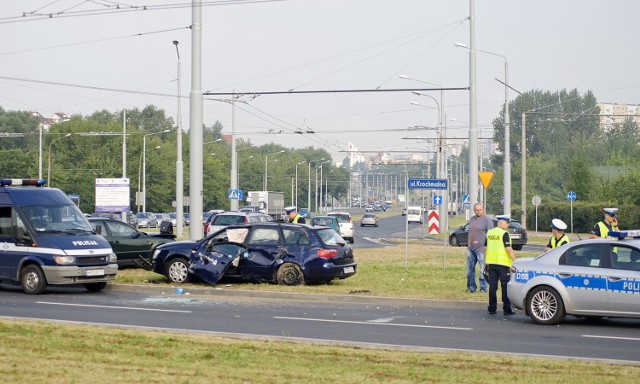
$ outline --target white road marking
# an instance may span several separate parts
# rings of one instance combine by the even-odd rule
[[[175,310],[156,309],[148,308],[134,307],[112,306],[97,305],[81,304],[61,303],[51,302],[35,302],[38,304],[65,306],[85,307],[90,308],[120,309],[130,310],[145,311],[160,312],[183,313],[190,313],[193,311]]]
[[[624,337],[607,336],[597,335],[581,335],[582,337],[591,338],[613,339],[618,340],[623,340],[640,341],[640,338]]]
[[[405,324],[387,323],[364,321],[348,321],[342,320],[320,319],[309,318],[289,317],[274,317],[274,319],[294,320],[305,321],[325,322],[338,323],[354,324],[373,325],[383,325],[403,327],[426,328],[438,329],[459,330],[470,331],[474,329],[472,328],[453,327],[439,326],[420,325],[412,324]]]

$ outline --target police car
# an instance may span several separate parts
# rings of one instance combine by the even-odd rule
[[[59,189],[43,187],[45,180],[15,179],[0,179],[0,282],[20,282],[25,293],[32,294],[43,293],[47,285],[80,284],[90,291],[99,291],[105,288],[107,282],[114,280],[118,270],[117,258],[107,240],[94,232],[84,215],[68,196]]]
[[[640,318],[640,240],[636,239],[622,241],[612,238],[580,241],[566,244],[534,258],[520,258],[513,262],[507,291],[509,299],[514,306],[523,310],[538,324],[559,324],[566,315],[586,317],[623,317]],[[615,236],[619,238],[634,237],[640,233],[620,232],[610,232],[609,236]]]

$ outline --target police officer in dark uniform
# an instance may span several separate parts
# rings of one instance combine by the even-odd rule
[[[511,240],[508,230],[507,231],[510,218],[504,215],[496,215],[497,223],[497,227],[491,229],[487,232],[485,262],[488,274],[489,292],[489,303],[488,310],[489,314],[495,314],[497,309],[497,289],[499,280],[501,289],[504,315],[506,316],[514,314],[510,301],[507,295],[507,286],[510,276],[510,270],[512,263],[516,258],[512,247]]]
[[[304,217],[298,214],[297,209],[298,208],[294,206],[284,207],[285,212],[286,212],[289,219],[289,222],[301,224],[306,224],[306,221]]]

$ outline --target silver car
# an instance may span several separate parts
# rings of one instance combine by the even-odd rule
[[[627,317],[640,318],[640,240],[593,239],[573,242],[554,249],[535,258],[525,258],[514,260],[507,292],[512,305],[523,310],[538,324],[558,324],[567,315],[587,317]]]

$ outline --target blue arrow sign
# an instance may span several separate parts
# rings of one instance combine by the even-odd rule
[[[462,198],[463,203],[469,203],[469,196],[468,194],[464,194],[463,193]]]
[[[413,189],[442,189],[446,190],[448,186],[448,179],[408,179],[408,188]]]
[[[435,205],[442,205],[442,196],[434,195],[432,204]]]
[[[242,200],[242,190],[236,189],[229,189],[229,190],[228,198],[231,200]]]
[[[577,196],[576,197],[576,193],[573,191],[571,191],[567,193],[567,199],[570,201],[575,201]]]

